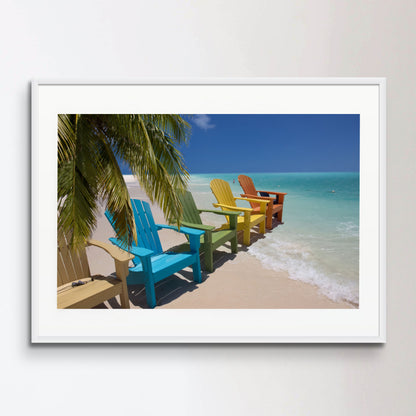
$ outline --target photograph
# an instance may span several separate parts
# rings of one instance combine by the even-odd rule
[[[74,236],[58,243],[58,308],[233,308],[359,308],[359,115],[353,114],[214,114],[164,114],[97,115],[85,114],[59,114],[58,119],[58,235]],[[129,271],[119,276],[109,251],[116,251],[119,246]],[[76,242],[86,254],[76,252]]]

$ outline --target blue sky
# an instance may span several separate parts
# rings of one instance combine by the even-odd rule
[[[359,172],[359,115],[304,115],[300,114],[286,115],[213,115],[199,114],[191,116],[182,116],[191,122],[192,132],[189,144],[180,147],[188,170],[191,174],[198,173],[277,172]],[[122,173],[128,173],[124,167]]]
[[[359,171],[359,115],[298,115],[194,115],[191,120],[192,132],[189,144],[180,148],[190,173],[220,173],[245,171],[246,172],[324,172]]]

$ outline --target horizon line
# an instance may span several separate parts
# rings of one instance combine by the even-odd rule
[[[265,171],[257,171],[253,172],[244,172],[247,174],[273,174],[278,174],[283,173],[281,174],[294,173],[303,173],[307,174],[316,173],[360,173],[360,171],[281,171],[277,172]],[[195,174],[219,174],[217,175],[224,174],[235,174],[237,175],[242,173],[240,172],[192,172],[194,173],[189,173],[190,175]],[[122,173],[123,176],[127,175],[131,176],[135,176],[134,174],[130,172],[131,173]]]

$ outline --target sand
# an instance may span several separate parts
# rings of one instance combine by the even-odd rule
[[[238,253],[232,255],[229,244],[224,245],[214,253],[214,271],[210,273],[202,271],[202,284],[193,282],[192,270],[187,268],[156,284],[157,308],[197,309],[195,308],[246,309],[256,308],[265,309],[273,308],[288,309],[335,309],[356,308],[356,306],[345,302],[336,302],[330,299],[320,292],[318,287],[299,281],[291,279],[286,272],[278,272],[264,268],[259,260],[247,252],[247,248],[242,243],[242,235],[239,235]],[[89,247],[87,251],[92,274],[111,275],[115,270],[113,259],[103,251],[95,247]],[[93,234],[93,238],[107,243],[109,237],[114,236],[112,228],[105,217],[101,208],[96,229]],[[170,230],[161,230],[159,234],[163,249],[165,250],[187,241],[184,235]],[[129,286],[130,308],[147,308],[144,285]],[[145,193],[136,186],[129,186],[130,197],[150,201]],[[151,205],[152,211],[156,223],[166,224],[162,211],[157,205]],[[119,303],[113,299],[99,306],[103,308],[120,308]],[[257,237],[257,226],[252,233],[252,245]],[[203,260],[201,256],[201,265]]]

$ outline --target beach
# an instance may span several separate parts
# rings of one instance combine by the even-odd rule
[[[188,268],[158,283],[156,287],[157,308],[195,309],[199,308],[214,309],[342,309],[358,308],[356,303],[350,301],[331,298],[317,285],[299,280],[283,268],[279,271],[264,264],[253,249],[269,235],[276,234],[280,227],[286,226],[275,223],[273,230],[266,230],[265,236],[257,233],[258,227],[254,227],[251,237],[252,244],[248,248],[242,244],[242,235],[239,235],[238,254],[231,253],[229,243],[221,247],[214,253],[214,270],[211,274],[202,270],[202,283],[193,283],[192,270]],[[87,252],[92,274],[110,275],[115,271],[113,259],[97,247],[88,247]],[[104,215],[103,207],[98,216],[97,226],[91,238],[105,242],[115,234]],[[164,251],[187,241],[184,235],[170,230],[161,230],[159,234]],[[130,308],[147,308],[144,286],[132,284],[129,288]],[[125,177],[131,198],[151,201],[133,178]],[[166,224],[162,210],[155,204],[150,205],[156,223]],[[120,308],[119,303],[113,299],[99,306],[101,308]],[[217,225],[208,216],[204,216],[204,224]]]

